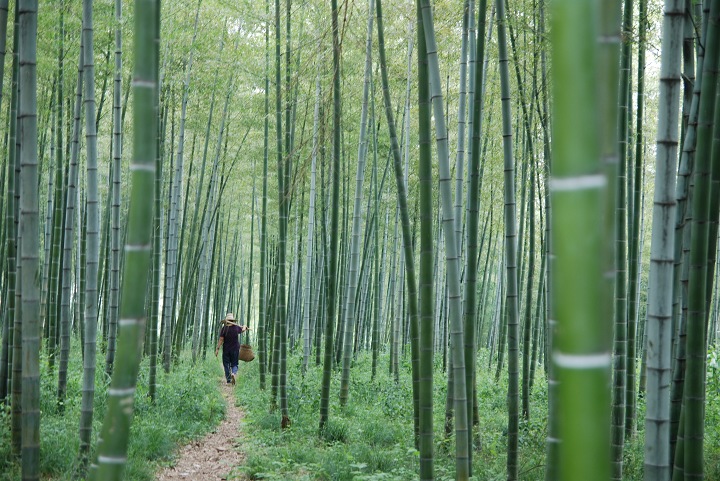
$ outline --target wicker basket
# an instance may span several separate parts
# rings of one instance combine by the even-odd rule
[[[245,362],[249,362],[254,360],[255,356],[251,346],[247,344],[240,344],[239,359]]]

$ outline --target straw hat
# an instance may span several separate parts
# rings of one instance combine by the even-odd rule
[[[225,318],[224,318],[222,322],[224,322],[228,321],[233,322],[235,321],[234,314],[232,313],[227,313]]]

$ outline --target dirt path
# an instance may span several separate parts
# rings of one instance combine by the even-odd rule
[[[175,466],[162,469],[157,476],[157,481],[215,481],[226,480],[232,468],[244,461],[244,457],[237,449],[240,432],[240,423],[244,414],[235,404],[235,398],[230,385],[225,384],[223,379],[222,390],[227,406],[225,417],[212,433],[181,448]]]

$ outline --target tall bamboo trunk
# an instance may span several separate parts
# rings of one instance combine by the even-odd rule
[[[424,481],[434,480],[433,387],[434,351],[433,347],[434,296],[433,269],[434,265],[433,244],[432,161],[431,154],[431,108],[428,78],[428,58],[422,22],[418,21],[418,100],[419,150],[418,175],[420,182],[420,262],[419,285],[420,358],[419,367],[419,429],[420,479]],[[416,2],[417,18],[421,19],[422,12]]]
[[[545,303],[545,283],[547,275],[546,266],[547,258],[545,248],[545,238],[541,235],[540,247],[541,253],[541,263],[539,272],[539,277],[536,304],[533,340],[532,350],[530,364],[529,384],[528,388],[531,393],[534,384],[535,374],[538,362],[538,350],[543,348],[542,344],[545,337],[544,335],[546,331],[544,327],[546,323],[545,317],[542,309]],[[543,359],[543,364],[547,366],[547,359]],[[542,330],[543,338],[540,337]]]
[[[612,298],[603,275],[605,268],[607,245],[613,241],[603,225],[609,179],[605,176],[601,155],[608,146],[602,143],[603,136],[616,124],[616,117],[606,115],[598,98],[605,102],[608,85],[603,84],[605,72],[601,71],[601,53],[596,40],[599,32],[594,1],[557,0],[552,3],[552,50],[555,74],[553,128],[554,149],[551,170],[550,189],[552,205],[552,248],[555,255],[551,258],[552,308],[558,325],[552,345],[554,368],[559,380],[558,401],[563,421],[559,426],[559,480],[607,480],[610,476],[610,396],[609,389],[611,358],[611,334],[604,307]],[[613,78],[611,69],[607,78]]]
[[[622,481],[624,440],[626,382],[627,376],[627,260],[627,198],[626,185],[629,144],[630,92],[631,57],[631,44],[629,39],[632,34],[633,0],[627,0],[624,5],[622,29],[624,37],[621,53],[620,72],[618,136],[619,146],[618,174],[617,178],[615,230],[616,239],[615,258],[615,284],[614,341],[612,415],[612,462],[613,467],[612,480]],[[612,177],[609,182],[615,182]]]
[[[655,184],[647,312],[647,410],[645,422],[645,442],[644,469],[646,481],[669,481],[671,473],[670,466],[670,388],[672,372],[671,360],[672,338],[673,283],[675,203],[676,162],[678,151],[678,119],[681,83],[680,47],[683,31],[684,0],[666,0],[664,7],[660,91],[655,172]]]
[[[440,178],[440,191],[443,216],[443,231],[445,240],[446,270],[448,285],[451,331],[451,342],[454,383],[454,398],[456,447],[456,479],[461,480],[468,479],[470,471],[469,454],[470,421],[467,408],[466,369],[464,355],[460,276],[458,245],[453,227],[454,223],[450,190],[450,171],[444,108],[442,97],[439,65],[433,16],[428,0],[422,0],[420,10],[428,56],[428,71],[435,126]]]
[[[340,67],[340,48],[337,0],[331,0],[331,12],[333,59],[333,124],[332,183],[332,209],[330,231],[337,234],[339,225],[340,152],[341,128]],[[325,346],[321,394],[319,431],[323,432],[327,424],[329,416],[329,395],[333,350],[333,329],[335,321],[336,285],[338,257],[338,235],[332,235],[330,243],[329,256],[325,276],[327,289],[326,304],[327,313],[325,335]]]
[[[528,203],[529,216],[528,223],[529,249],[527,287],[525,297],[525,307],[523,327],[523,354],[522,397],[522,414],[525,420],[530,420],[530,370],[532,319],[532,292],[535,264],[534,265],[535,255],[535,189],[534,172],[530,174],[530,191]],[[531,168],[534,171],[535,167]]]
[[[380,349],[381,316],[382,314],[382,286],[383,278],[381,273],[379,233],[380,225],[380,206],[378,184],[377,154],[378,152],[377,131],[375,109],[375,90],[373,87],[373,93],[371,105],[372,109],[371,114],[371,130],[373,137],[373,190],[374,212],[374,235],[373,244],[374,250],[373,254],[374,258],[373,297],[372,329],[371,340],[372,359],[371,372],[371,379],[375,379],[377,368]],[[387,232],[387,219],[385,225],[385,232]],[[384,243],[383,248],[382,252],[384,252]]]
[[[412,341],[412,355],[414,424],[416,437],[419,429],[418,382],[418,341],[419,336],[418,325],[417,283],[415,274],[414,257],[412,249],[413,244],[410,229],[410,221],[407,206],[407,188],[402,166],[400,150],[396,132],[394,116],[392,110],[388,81],[387,66],[385,58],[384,30],[382,16],[382,3],[378,0],[376,4],[378,23],[378,40],[383,96],[390,137],[398,196],[399,218],[402,229],[403,247],[403,260],[405,268],[405,279],[407,283],[407,303]]]
[[[261,227],[260,238],[260,263],[259,308],[258,330],[257,334],[258,342],[259,385],[261,389],[265,389],[266,363],[266,347],[267,305],[267,291],[266,287],[267,281],[267,260],[268,256],[267,249],[267,185],[268,151],[269,119],[269,4],[269,0],[266,0],[266,6],[265,15],[267,19],[265,33],[265,86],[264,107],[265,111],[264,120],[263,178],[262,185]]]
[[[59,292],[62,287],[60,281],[61,259],[62,253],[61,248],[63,205],[63,141],[62,126],[64,121],[63,108],[64,81],[63,68],[64,44],[64,22],[63,7],[62,2],[59,6],[60,13],[58,23],[58,68],[54,91],[57,95],[51,96],[50,104],[54,104],[54,126],[51,120],[51,156],[55,151],[55,169],[53,186],[52,215],[48,211],[48,217],[51,221],[51,244],[49,251],[50,256],[45,261],[49,266],[49,273],[48,291],[45,297],[47,303],[45,315],[45,324],[47,332],[46,342],[49,368],[54,369],[60,331],[59,318],[60,303]],[[59,385],[61,378],[66,378],[67,359],[59,369]],[[48,202],[51,196],[49,189],[48,194]],[[39,146],[42,155],[42,142]],[[62,403],[58,406],[62,411]]]
[[[95,94],[92,2],[84,0],[83,5],[83,58],[85,125],[87,157],[86,164],[87,175],[86,212],[87,219],[86,238],[87,248],[85,274],[86,279],[84,300],[85,324],[85,343],[83,363],[83,380],[80,427],[80,458],[81,466],[86,466],[90,449],[94,399],[95,369],[98,308],[97,304],[99,249],[99,212],[97,158],[97,135],[95,125]]]
[[[316,91],[314,113],[311,170],[311,180],[308,221],[307,236],[305,292],[303,296],[305,305],[304,307],[303,326],[303,373],[307,368],[311,352],[311,331],[310,326],[311,312],[311,298],[312,296],[311,285],[313,279],[312,272],[313,244],[314,239],[315,215],[316,179],[316,165],[318,146],[318,129],[321,88],[320,77],[319,67],[316,77]]]
[[[367,126],[368,104],[370,89],[370,78],[372,67],[372,40],[374,9],[374,0],[368,0],[368,12],[365,66],[363,86],[363,97],[361,113],[357,168],[351,242],[348,290],[348,294],[345,315],[345,332],[340,393],[340,403],[342,407],[347,404],[350,378],[350,367],[352,352],[352,345],[355,321],[355,305],[358,287],[358,266],[360,251],[360,225],[362,214],[362,195],[367,154]]]
[[[671,356],[673,364],[670,416],[670,466],[673,471],[680,420],[685,371],[685,351],[687,304],[687,271],[689,267],[689,228],[685,228],[692,221],[692,210],[688,209],[691,178],[695,155],[700,98],[702,87],[704,56],[705,48],[697,50],[696,73],[692,72],[692,85],[685,84],[684,112],[687,116],[678,171],[675,197],[677,205],[675,217],[673,285],[672,339]],[[690,67],[688,58],[695,58],[695,50],[692,45],[696,34],[690,2],[685,3],[686,10],[683,27],[684,34],[683,51],[685,75],[688,76]],[[698,43],[705,42],[707,27],[707,15],[703,15],[702,30],[697,39]]]
[[[508,414],[507,479],[513,481],[517,479],[518,461],[518,406],[519,394],[518,385],[519,343],[517,263],[517,239],[515,209],[515,169],[512,146],[511,114],[507,46],[505,34],[506,20],[504,0],[497,0],[496,6],[498,26],[499,65],[500,69],[503,123],[504,171],[505,221],[505,253],[507,276],[506,299],[508,353]]]
[[[22,354],[23,358],[22,373],[22,479],[29,481],[40,480],[40,330],[40,292],[37,280],[40,274],[39,263],[39,216],[37,124],[37,46],[38,4],[36,0],[25,0],[18,4],[19,14],[19,82],[22,86],[19,97],[18,114],[18,126],[21,148],[19,153],[21,169],[20,180],[20,229],[22,239],[20,245],[22,296]]]
[[[97,470],[93,470],[91,479],[106,480],[121,480],[126,461],[130,427],[132,422],[135,391],[142,349],[142,342],[146,318],[145,303],[147,282],[151,263],[152,239],[153,195],[148,199],[147,192],[153,192],[157,146],[158,118],[158,82],[159,2],[152,0],[138,0],[135,5],[136,21],[134,35],[136,41],[134,55],[135,60],[133,88],[134,111],[133,122],[133,160],[131,166],[131,187],[127,235],[125,244],[124,271],[120,312],[117,363],[108,392],[108,406],[103,427],[98,439]]]
[[[697,152],[694,173],[694,190],[692,196],[693,220],[691,226],[691,237],[687,331],[686,348],[687,352],[686,375],[682,411],[684,415],[684,471],[686,480],[703,479],[704,461],[703,443],[704,425],[705,375],[707,314],[707,272],[709,255],[709,220],[712,214],[710,205],[711,185],[711,176],[716,167],[716,155],[711,159],[713,133],[720,129],[720,105],[716,98],[717,84],[718,50],[720,46],[720,4],[711,1],[705,49],[706,56],[703,69],[703,89],[701,93],[697,136]]]
[[[473,100],[471,118],[472,133],[468,173],[469,179],[467,197],[467,248],[463,304],[464,323],[463,328],[464,342],[466,399],[468,417],[473,411],[473,404],[475,396],[475,374],[477,350],[476,340],[477,292],[477,273],[479,248],[478,243],[479,211],[481,182],[480,163],[480,134],[482,130],[482,118],[483,96],[478,92],[470,96]],[[485,20],[487,8],[487,0],[479,0],[477,38],[471,38],[477,57],[472,65],[476,68],[470,74],[474,80],[475,90],[482,85],[482,59],[485,55]],[[473,447],[472,434],[468,438],[468,449],[470,474],[472,475],[472,459]],[[474,12],[468,13],[472,17]]]
[[[456,239],[459,243],[458,250],[462,252],[462,208],[463,186],[463,177],[465,157],[465,140],[467,128],[466,124],[468,116],[466,107],[467,103],[467,78],[469,25],[471,20],[474,16],[474,1],[470,0],[465,0],[463,8],[463,20],[460,57],[460,79],[458,105],[458,111],[457,148],[455,168],[455,199],[454,216],[455,223]],[[474,35],[470,41],[474,47],[475,41]],[[471,77],[474,72],[471,71]]]
[[[8,134],[9,138],[8,145],[7,179],[8,184],[7,195],[6,233],[7,245],[7,276],[8,294],[7,323],[13,326],[9,328],[8,341],[8,347],[10,363],[10,384],[8,388],[11,396],[11,445],[13,454],[19,455],[21,444],[21,382],[22,364],[21,323],[17,312],[20,306],[16,304],[16,291],[18,280],[17,243],[18,231],[17,227],[18,215],[19,178],[16,171],[17,157],[16,143],[18,80],[18,9],[16,5],[14,14],[13,59],[10,110]]]
[[[280,65],[281,56],[280,51],[280,1],[276,0],[275,4],[276,88],[276,145],[278,189],[279,226],[278,253],[278,262],[277,295],[275,336],[276,364],[273,368],[273,378],[278,380],[273,382],[273,385],[277,384],[277,390],[280,401],[282,419],[281,424],[284,429],[289,425],[285,387],[285,360],[287,335],[286,328],[287,317],[286,298],[286,269],[288,210],[289,212],[289,158],[290,152],[288,128],[290,129],[288,114],[285,125],[286,133],[285,152],[283,150],[281,94]],[[290,2],[288,1],[288,16],[289,14]],[[287,158],[283,158],[283,151]]]
[[[67,351],[69,351],[70,306],[72,273],[72,250],[75,237],[74,229],[76,213],[75,208],[78,198],[78,193],[77,189],[79,173],[78,163],[79,151],[80,120],[82,99],[82,82],[83,63],[81,55],[78,67],[74,108],[74,114],[69,177],[65,203],[66,207],[66,219],[64,227],[64,250],[62,270],[62,287],[60,325],[67,326],[64,333],[67,337]],[[58,381],[58,403],[64,403],[67,385]],[[60,364],[61,368],[66,359],[65,355],[61,352]],[[83,47],[80,45],[81,52]]]
[[[640,223],[642,216],[641,194],[644,139],[643,132],[643,114],[645,89],[644,85],[645,53],[648,21],[647,14],[647,0],[640,0],[638,17],[639,29],[637,81],[637,88],[636,123],[637,127],[635,132],[636,142],[633,179],[632,214],[629,220],[628,273],[628,314],[627,345],[627,364],[626,368],[627,376],[625,400],[626,407],[625,418],[625,435],[628,439],[634,437],[636,429],[635,425],[637,393],[636,370],[636,363],[637,353],[636,344],[639,307],[640,238]]]
[[[122,34],[121,30],[122,14],[122,4],[120,0],[115,0],[115,73],[113,93],[113,146],[111,206],[111,218],[110,249],[111,253],[110,264],[110,293],[108,322],[111,326],[117,324],[119,303],[120,265],[120,197],[121,175],[122,140],[121,105],[122,52]],[[111,374],[113,369],[114,359],[114,353],[108,349],[106,361],[106,373]]]
[[[14,39],[14,47],[13,70],[13,90],[16,96],[12,102],[11,113],[12,121],[9,134],[11,147],[10,159],[14,167],[14,218],[16,274],[14,281],[14,320],[12,386],[13,405],[12,410],[12,429],[14,452],[19,455],[21,451],[22,411],[21,407],[22,393],[23,348],[22,343],[22,272],[21,251],[22,234],[19,228],[21,167],[20,162],[20,155],[21,141],[19,129],[19,100],[21,93],[21,84],[19,74],[19,51],[20,39],[18,33]],[[19,5],[16,3],[14,28],[19,32]]]

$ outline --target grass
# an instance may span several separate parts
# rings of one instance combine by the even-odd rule
[[[236,396],[246,415],[246,438],[242,446],[248,458],[244,466],[237,466],[229,479],[256,480],[386,480],[401,481],[418,479],[418,454],[412,442],[413,436],[410,371],[409,363],[403,363],[400,384],[396,384],[387,373],[387,356],[382,357],[376,380],[371,380],[371,357],[362,353],[355,362],[351,373],[350,400],[345,408],[339,406],[339,372],[334,371],[332,377],[329,425],[324,432],[318,433],[321,368],[311,364],[303,377],[301,373],[301,353],[293,353],[288,360],[288,404],[292,426],[284,431],[280,430],[280,414],[269,410],[270,402],[269,389],[271,378],[267,378],[268,390],[260,390],[257,363],[242,364]],[[507,378],[495,382],[494,371],[487,370],[487,352],[479,354],[478,391],[479,429],[475,431],[475,450],[473,454],[473,480],[500,481],[506,478],[507,415],[506,406]],[[527,422],[521,418],[519,436],[519,479],[526,481],[544,481],[547,407],[546,383],[541,367],[537,373],[531,399],[531,417]],[[444,412],[447,379],[438,367],[434,380],[435,480],[454,480],[454,440],[444,435]],[[720,431],[717,427],[720,419],[720,369],[711,365],[708,374],[708,391],[706,443],[706,479],[720,480]],[[629,481],[642,481],[644,428],[642,422],[636,438],[626,444],[624,478]],[[638,418],[643,420],[645,406],[642,398],[638,406]]]
[[[157,402],[152,404],[147,394],[148,374],[148,359],[143,360],[138,382],[128,461],[125,471],[125,479],[129,481],[149,481],[154,479],[156,470],[162,466],[172,464],[174,450],[180,445],[205,434],[221,421],[225,412],[225,403],[218,387],[221,369],[216,360],[210,358],[193,366],[184,356],[167,376],[160,366],[157,381]],[[74,348],[71,354],[68,377],[68,391],[64,414],[60,414],[56,405],[57,373],[41,377],[41,472],[43,480],[76,480],[82,365],[79,348]],[[8,410],[1,410],[0,415],[0,481],[20,480],[20,469],[10,450],[10,419]],[[104,372],[104,357],[98,353],[94,410],[94,442],[101,427],[106,406],[105,399],[109,380]],[[43,356],[41,363],[47,373],[47,359]]]
[[[360,480],[406,480],[417,479],[418,454],[412,442],[413,436],[410,372],[409,363],[403,364],[400,384],[396,384],[388,374],[386,362],[379,366],[375,381],[371,380],[371,358],[362,353],[353,365],[349,404],[343,408],[338,405],[339,373],[333,371],[329,423],[323,433],[318,433],[321,373],[321,368],[312,365],[304,377],[300,373],[301,356],[293,355],[289,360],[289,379],[296,381],[288,387],[288,402],[292,426],[284,431],[280,430],[280,414],[269,412],[269,392],[260,390],[256,364],[242,366],[237,396],[240,404],[246,412],[247,439],[244,445],[247,456],[246,465],[237,468],[234,474],[237,479]],[[481,434],[473,460],[477,479],[505,479],[506,408],[504,384],[481,372],[478,377]],[[454,441],[443,434],[446,379],[441,371],[437,370],[434,383],[435,469],[438,481],[454,479]],[[545,422],[523,423],[520,437],[523,479],[543,479]],[[537,384],[534,400],[536,405],[542,403],[546,396],[541,377]]]
[[[244,465],[235,467],[229,479],[256,480],[412,480],[418,477],[418,454],[412,443],[413,436],[410,371],[408,360],[402,363],[400,385],[387,374],[387,356],[382,356],[375,381],[370,378],[370,355],[361,354],[354,364],[351,376],[350,399],[346,408],[339,407],[339,372],[333,372],[328,426],[322,433],[318,433],[321,369],[312,364],[305,375],[301,375],[301,355],[293,352],[288,361],[288,404],[292,426],[281,431],[279,412],[270,412],[269,390],[259,390],[258,361],[242,365],[236,390],[237,402],[246,412],[242,449],[247,457]],[[158,467],[172,464],[175,447],[204,435],[223,419],[225,407],[220,391],[221,369],[214,357],[193,366],[185,356],[169,375],[159,370],[157,404],[151,404],[147,396],[148,361],[144,359],[140,372],[128,462],[124,478],[130,481],[153,480]],[[67,399],[64,416],[58,412],[55,399],[57,375],[43,376],[41,388],[41,472],[44,480],[74,480],[78,445],[81,366],[80,353],[76,346],[71,356]],[[480,427],[475,433],[473,468],[476,481],[504,480],[506,457],[506,379],[495,382],[494,371],[487,370],[487,353],[480,352],[477,378]],[[532,395],[530,421],[520,421],[519,444],[519,478],[524,481],[544,480],[547,394],[543,374],[539,369]],[[716,349],[708,361],[706,424],[706,479],[720,481],[720,370]],[[434,386],[435,472],[437,481],[454,480],[454,440],[443,435],[446,381],[444,373],[437,367]],[[10,452],[9,411],[3,408],[0,412],[0,481],[20,479],[19,468]],[[642,422],[637,438],[626,444],[624,474],[627,481],[641,481],[644,435]],[[104,362],[99,359],[97,372],[94,426],[95,433],[99,432],[105,409],[105,396],[109,380],[104,373]],[[642,397],[637,407],[639,419],[643,419],[645,407]]]

